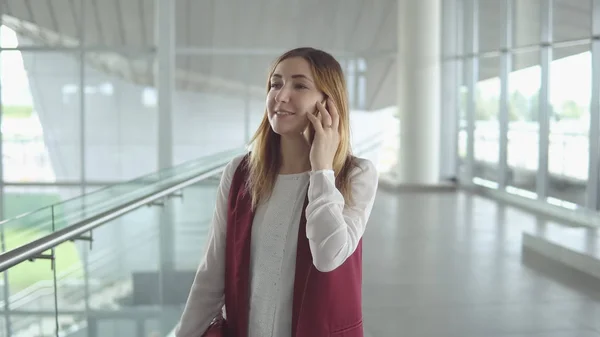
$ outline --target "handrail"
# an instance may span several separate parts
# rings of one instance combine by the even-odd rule
[[[36,258],[42,253],[67,241],[73,240],[87,232],[132,211],[173,193],[186,187],[208,178],[220,172],[224,169],[231,158],[206,170],[201,174],[188,178],[166,187],[160,190],[147,193],[135,199],[107,210],[99,214],[90,217],[65,228],[59,230],[7,252],[0,254],[0,272],[3,272],[16,265],[22,262]]]
[[[206,170],[201,174],[188,178],[173,184],[160,190],[147,193],[135,199],[114,207],[64,228],[21,246],[4,253],[0,254],[0,272],[3,272],[20,263],[29,260],[34,259],[44,252],[65,242],[76,239],[77,237],[121,216],[173,193],[186,187],[208,178],[222,171],[232,158],[227,159]],[[370,140],[364,141],[358,148],[356,152],[358,154],[369,151],[377,146],[382,140],[381,135],[370,137]]]

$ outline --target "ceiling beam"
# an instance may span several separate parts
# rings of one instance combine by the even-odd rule
[[[100,17],[97,0],[92,0],[92,5],[93,9],[94,17],[96,21],[96,27],[98,34],[98,40],[99,44],[104,45],[106,44],[106,40],[104,36],[103,29]],[[86,22],[85,18],[81,18],[82,20],[82,26]]]
[[[72,15],[75,29],[78,33],[82,31],[82,27],[84,23],[84,18],[79,18],[79,20],[78,21],[78,16],[74,1],[76,0],[70,0],[68,1],[69,5],[68,6]],[[84,5],[81,2],[80,5]]]
[[[380,42],[383,30],[383,26],[387,23],[387,20],[391,18],[392,15],[398,15],[398,11],[393,10],[395,5],[398,0],[389,0],[386,5],[387,5],[381,20],[380,20],[376,31],[369,47],[369,51],[374,50],[378,43]]]
[[[354,19],[351,33],[347,35],[347,37],[345,43],[343,47],[347,50],[351,49],[351,41],[355,38],[357,29],[358,29],[361,17],[362,14],[364,10],[363,9],[365,2],[365,0],[360,0],[360,5],[356,15]]]
[[[139,0],[138,3],[139,9],[140,29],[141,29],[142,43],[143,46],[147,46],[150,45],[148,37],[148,33],[146,30],[146,24],[145,1],[143,0]]]
[[[190,46],[188,47],[176,47],[176,53],[184,55],[207,55],[230,56],[278,56],[282,53],[283,49],[275,48],[247,48],[225,47],[210,47]],[[334,50],[329,52],[338,55],[353,56],[355,53],[339,50]]]
[[[191,37],[192,13],[191,15],[192,9],[192,0],[187,0],[184,5],[185,7],[185,14],[184,12],[186,25],[183,28],[184,32],[183,33],[183,46],[191,46]],[[185,56],[185,68],[190,70],[191,66],[191,61],[192,61],[190,56]],[[191,82],[189,80],[183,83],[183,88],[190,89],[191,87]],[[175,41],[176,41],[175,46],[176,46],[178,40],[176,36]],[[176,67],[177,65],[177,59],[176,61]],[[177,36],[177,31],[176,34]]]
[[[60,36],[62,36],[63,35],[59,26],[54,5],[57,2],[48,1],[47,3],[50,17],[54,31]]]

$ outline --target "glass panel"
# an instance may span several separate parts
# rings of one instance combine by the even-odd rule
[[[480,52],[499,50],[504,44],[504,32],[503,28],[507,26],[505,22],[506,18],[506,1],[490,0],[479,0],[479,16],[478,20],[479,30],[479,48]]]
[[[569,0],[553,0],[553,39],[555,42],[572,40],[586,38],[590,38],[592,34],[592,0],[579,0],[575,1]]]
[[[183,190],[183,200],[173,199],[167,204],[172,211],[174,223],[174,273],[178,278],[176,282],[179,289],[171,289],[172,294],[165,296],[174,306],[170,317],[163,317],[170,320],[170,328],[174,327],[182,312],[183,306],[187,298],[197,269],[205,255],[207,242],[212,226],[212,219],[216,201],[218,185],[220,178],[212,179],[198,183]]]
[[[2,223],[0,229],[3,233],[5,247],[4,252],[17,248],[32,241],[39,239],[52,232],[52,213],[50,209],[46,208],[26,215],[9,222]],[[49,262],[44,260],[37,260],[33,262],[22,263],[13,267],[7,272],[9,279],[9,290],[11,294],[15,294],[35,285],[36,284],[45,280],[47,274],[46,269],[50,269]]]
[[[156,207],[142,207],[92,231],[93,243],[79,240],[75,254],[77,262],[61,262],[61,258],[67,260],[68,256],[57,256],[58,260],[57,265],[69,270],[58,275],[58,307],[60,320],[64,322],[61,326],[61,331],[66,332],[79,327],[85,335],[96,336],[137,336],[136,318],[144,320],[150,317],[157,317],[158,313],[147,309],[157,306],[160,293],[158,285],[160,268],[159,225],[160,214],[164,209]],[[92,324],[87,326],[85,311],[86,306],[90,308],[90,312],[103,311],[101,316],[93,314],[91,318]]]
[[[184,196],[183,200],[175,200],[169,204],[173,207],[173,212],[176,233],[175,242],[175,269],[182,271],[195,271],[203,255],[210,228],[217,195],[218,182],[215,178],[215,180],[199,183],[189,187],[184,190]]]
[[[33,1],[11,0],[6,0],[1,3],[3,16],[3,25],[9,28],[17,33],[18,46],[61,46],[72,47],[78,45],[80,13],[81,0],[66,1],[68,0],[41,0]],[[15,42],[12,38],[8,40],[3,37],[1,43],[2,47],[16,47]]]
[[[516,54],[513,59],[513,70],[509,75],[509,106],[508,147],[507,151],[508,171],[508,185],[536,193],[536,174],[538,167],[539,139],[539,94],[541,78],[541,69],[539,63],[539,50],[532,52]]]
[[[84,337],[88,336],[82,326],[85,321],[85,291],[86,287],[84,266],[86,253],[89,248],[89,242],[83,241],[68,241],[56,247],[55,254],[57,272],[56,281],[56,293],[58,314],[59,330],[64,333],[69,333],[78,332],[78,336]],[[70,312],[69,314],[63,314],[64,310]]]
[[[570,202],[581,206],[585,205],[588,175],[591,86],[592,76],[590,46],[580,46],[559,49],[555,49],[553,54],[554,58],[551,64],[550,75],[550,102],[553,107],[550,122],[549,165],[549,196],[561,200]]]
[[[201,173],[226,163],[234,156],[243,153],[244,149],[237,149],[206,156],[200,159],[192,161],[145,176],[131,181],[111,186],[69,201],[65,202],[60,205],[67,216],[67,223],[72,224],[92,215],[96,215],[122,204],[133,201],[137,199],[165,188],[179,182],[196,176]]]
[[[81,188],[77,187],[41,186],[9,186],[4,186],[4,219],[10,219],[23,214],[39,210],[72,198],[81,194]],[[55,215],[57,219],[61,219],[64,215],[62,210],[58,209],[58,211]]]
[[[167,331],[176,324],[188,295],[192,281],[205,249],[214,208],[218,179],[213,179],[196,184],[183,190],[183,199],[170,199],[162,208],[141,208],[93,231],[94,242],[91,250],[86,242],[77,243],[81,263],[73,266],[70,276],[63,274],[58,283],[59,317],[65,321],[64,330],[79,326],[90,335],[106,336],[145,335],[159,330],[158,319],[161,318]],[[86,326],[83,320],[85,316],[73,312],[81,311],[85,308],[86,300],[92,313],[102,310],[102,316],[94,316],[90,319],[91,325]],[[160,311],[161,298],[168,305]],[[159,288],[161,274],[164,281],[164,288]],[[165,261],[166,265],[161,268],[160,261]],[[86,283],[89,295],[85,297]],[[170,227],[174,235],[169,235]]]
[[[54,289],[54,276],[50,261],[43,259],[21,263],[7,271],[10,309],[21,311],[10,316],[14,332],[26,332],[33,335],[54,335],[55,323],[54,307],[56,298],[58,309],[59,334],[76,333],[80,336],[134,336],[171,330],[181,315],[181,310],[187,298],[195,272],[205,249],[214,208],[219,179],[208,179],[182,190],[181,199],[174,196],[161,207],[142,207],[101,226],[74,242],[65,242],[55,248],[56,293]],[[85,204],[85,199],[79,198],[5,223],[1,228],[6,235],[14,226],[19,237],[36,230],[39,222],[46,225],[45,234],[50,233],[52,213],[56,219],[60,208],[77,202]],[[176,178],[188,177],[220,161],[226,162],[241,151],[233,151],[188,163],[138,180],[150,183],[161,177],[171,182]],[[12,236],[7,236],[7,245],[9,249],[14,247]],[[31,220],[34,225],[17,227],[24,220]],[[147,189],[157,188],[155,183]],[[159,321],[165,323],[161,328]]]
[[[26,335],[39,336],[50,336],[55,334],[55,324],[54,277],[52,269],[52,265],[50,260],[43,259],[32,262],[26,261],[8,270],[10,293],[9,305],[11,312],[16,311],[19,313],[11,313],[10,317],[12,336]],[[27,286],[22,288],[23,280],[17,279],[14,275],[18,275],[27,280]],[[22,272],[23,269],[28,269],[31,274]],[[44,253],[49,255],[50,251]]]
[[[85,76],[85,138],[86,156],[85,160],[87,181],[102,181],[115,182],[128,180],[157,171],[157,94],[153,82],[153,56],[144,54],[128,57],[105,53],[89,53],[86,59]]]
[[[177,56],[176,63],[178,71],[176,82],[178,86],[173,100],[175,113],[173,123],[175,147],[174,152],[174,163],[179,163],[229,149],[244,146],[246,135],[251,136],[256,129],[246,129],[246,113],[250,114],[251,120],[262,117],[264,111],[266,74],[270,60],[257,57],[218,55],[211,56]]]
[[[77,55],[65,52],[31,52],[5,51],[0,53],[2,78],[2,102],[3,118],[2,122],[3,142],[3,165],[5,181],[18,182],[37,182],[76,181],[80,180],[80,127],[79,64]]]
[[[546,0],[515,0],[513,35],[513,42],[516,47],[522,46],[535,45],[539,43],[541,33],[540,29],[541,9],[542,11],[541,2]]]
[[[488,180],[497,181],[497,175],[499,155],[499,126],[498,121],[500,90],[500,57],[491,57],[489,58],[481,58],[479,62],[479,73],[480,79],[476,86],[475,134],[474,138],[475,144],[475,175]]]
[[[3,315],[0,315],[0,337],[9,337],[9,335],[7,333],[7,316]],[[1,293],[0,295],[3,299],[3,295]],[[0,277],[2,277],[1,274]]]
[[[371,131],[374,129],[380,131],[381,141],[378,147],[368,154],[374,157],[369,158],[374,162],[378,170],[382,176],[388,179],[396,179],[398,172],[398,160],[400,144],[400,118],[397,106],[391,107],[377,111],[379,121],[375,127],[365,127],[358,122],[351,121],[351,129],[354,133],[358,130]],[[367,141],[373,139],[371,135],[365,137]],[[375,117],[375,113],[373,115],[367,117]],[[356,136],[353,137],[354,141],[356,141]],[[360,156],[364,156],[362,153]]]
[[[27,227],[28,231],[34,231],[26,240],[33,240],[41,237],[52,230],[52,216],[54,215],[54,224],[56,230],[66,227],[93,215],[99,214],[124,203],[130,202],[176,183],[196,176],[201,173],[226,163],[234,156],[243,153],[245,149],[238,149],[212,155],[171,168],[128,182],[101,189],[93,193],[61,203],[26,216],[6,221],[2,226],[9,231],[13,228]],[[18,237],[13,248],[25,243],[22,233],[13,234],[10,232],[6,234],[8,238]],[[17,204],[9,196],[6,201]]]
[[[140,325],[138,325],[138,329],[145,329],[145,334],[141,333],[140,332],[140,336],[164,336],[165,334],[160,331],[161,326],[160,325],[161,323],[159,318],[155,319],[148,319],[143,322],[140,321],[136,322]],[[174,326],[176,324],[174,324],[170,326],[168,326],[174,330]],[[168,337],[173,335],[167,335],[167,336]]]
[[[468,135],[467,131],[468,123],[467,118],[468,96],[467,75],[468,77],[467,68],[470,64],[464,58],[461,63],[462,65],[462,70],[459,74],[461,81],[458,92],[459,96],[459,122],[458,145],[458,159],[460,171],[464,171],[465,168],[468,148]]]
[[[6,217],[12,219],[1,224],[4,233],[8,251],[43,237],[53,231],[53,217],[56,228],[65,227],[66,217],[63,207],[58,206],[53,209],[45,206],[59,203],[64,199],[68,199],[75,194],[79,194],[80,188],[54,187],[39,187],[5,186],[4,191],[4,208]],[[23,289],[38,281],[39,281],[38,272],[39,265],[45,261],[36,261],[31,263],[21,264],[13,268],[9,271],[12,287]]]

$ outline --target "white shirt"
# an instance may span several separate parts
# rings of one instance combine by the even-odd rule
[[[363,234],[374,202],[378,181],[376,169],[370,161],[358,158],[358,166],[351,174],[352,206],[345,205],[344,198],[335,185],[334,170],[325,170],[278,176],[271,197],[257,208],[253,222],[250,263],[250,288],[249,337],[291,337],[292,304],[295,269],[295,261],[300,217],[307,189],[309,202],[306,209],[306,232],[314,264],[319,271],[328,272],[338,267],[354,252]],[[218,190],[217,200],[205,257],[198,268],[183,314],[176,330],[176,337],[200,337],[224,306],[224,283],[227,216],[227,201],[232,178],[243,156],[239,156],[230,162],[223,173]]]
[[[297,243],[300,218],[309,182],[309,172],[297,174],[279,175],[274,186],[270,201],[260,204],[256,211],[252,226],[250,266],[250,301],[249,324],[248,336],[291,336],[291,326]]]

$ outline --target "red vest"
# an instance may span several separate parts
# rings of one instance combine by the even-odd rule
[[[363,337],[362,308],[362,239],[353,254],[339,267],[333,271],[325,273],[317,270],[312,263],[312,257],[306,233],[306,218],[303,210],[299,228],[294,283],[292,323],[292,337],[323,337],[328,336],[351,337]],[[251,231],[254,214],[251,205],[251,197],[245,187],[247,176],[246,156],[239,165],[233,177],[229,193],[226,244],[225,291],[225,309],[227,318],[226,329],[228,337],[247,337],[248,333],[250,271],[249,267]]]

